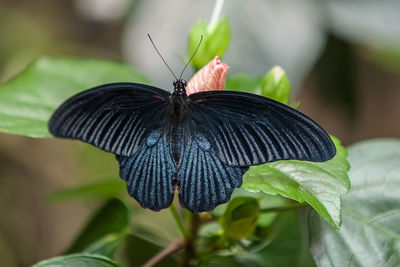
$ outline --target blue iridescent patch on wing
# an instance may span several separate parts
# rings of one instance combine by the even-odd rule
[[[234,189],[240,187],[242,183],[242,177],[247,168],[231,167],[223,164],[217,156],[208,139],[202,133],[196,133],[187,138],[187,142],[183,147],[183,151],[178,171],[179,189],[179,200],[182,206],[195,213],[213,210],[217,205],[228,202]]]
[[[129,157],[117,156],[117,159],[120,165],[120,176],[126,182],[129,194],[137,200],[143,208],[147,208],[156,211],[169,207],[173,199],[174,195],[173,186],[173,179],[176,173],[176,168],[170,152],[170,149],[165,136],[158,131],[152,131],[135,154]]]

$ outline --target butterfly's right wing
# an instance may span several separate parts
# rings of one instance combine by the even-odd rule
[[[170,93],[161,89],[147,85],[131,83],[115,83],[103,85],[97,87],[78,94],[65,101],[53,114],[48,124],[50,132],[57,137],[77,139],[89,143],[106,151],[122,156],[131,156],[138,150],[145,139],[154,129],[158,129],[169,123],[169,119],[167,109],[169,102]]]
[[[171,205],[174,195],[174,184],[173,180],[176,174],[176,166],[170,152],[170,144],[167,138],[167,131],[153,130],[145,140],[135,154],[129,157],[117,156],[120,167],[120,176],[126,182],[129,194],[138,201],[143,208],[148,208],[154,211],[158,211]]]
[[[318,162],[329,160],[336,154],[336,149],[329,135],[314,121],[302,113],[272,99],[249,93],[229,91],[208,91],[189,95],[191,101],[190,108],[190,119],[194,121],[197,128],[205,133],[217,151],[218,156],[222,162],[230,166],[243,167],[281,160],[302,160]]]

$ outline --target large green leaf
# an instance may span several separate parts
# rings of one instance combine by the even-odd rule
[[[307,246],[307,242],[305,234],[300,226],[300,220],[294,211],[289,212],[284,212],[280,214],[273,224],[270,230],[273,236],[269,244],[264,247],[260,250],[247,252],[238,253],[235,255],[237,260],[245,266],[250,266],[271,267],[280,266],[313,267],[315,266]]]
[[[120,63],[101,60],[86,60],[55,58],[41,58],[31,64],[17,76],[0,86],[0,131],[33,137],[50,137],[47,127],[47,123],[51,115],[60,104],[69,97],[83,90],[106,83],[117,82],[131,82],[148,83],[148,80],[142,75],[128,66]]]
[[[339,267],[346,266],[361,266],[365,267],[376,266],[384,267],[395,266],[400,266],[400,160],[400,140],[388,139],[377,139],[357,143],[349,148],[349,160],[352,167],[349,174],[353,189],[343,197],[343,222],[340,232],[335,230],[318,218],[316,214],[311,215],[309,227],[312,239],[311,248],[315,260],[320,267],[331,266]]]
[[[328,161],[316,163],[317,162],[297,161],[293,160],[287,161],[280,161],[252,167],[245,175],[242,188],[250,191],[261,192],[273,195],[279,194],[297,201],[302,202],[306,201],[328,222],[335,228],[340,228],[341,222],[341,195],[345,194],[350,188],[350,183],[348,179],[347,172],[350,167],[346,159],[347,152],[337,139],[333,138],[337,151],[336,157]]]
[[[46,200],[53,202],[62,201],[81,200],[105,198],[116,197],[122,195],[126,192],[126,186],[123,180],[116,177],[113,179],[109,179],[102,181],[92,183],[79,186],[63,189],[52,193],[46,197]]]
[[[74,255],[61,256],[42,261],[32,266],[33,267],[72,267],[119,267],[120,265],[105,257],[97,255],[81,254],[72,254]]]
[[[86,252],[90,252],[98,254],[101,253],[104,255],[112,257],[115,250],[129,232],[129,211],[123,202],[117,199],[112,199],[104,205],[91,219],[85,228],[76,239],[67,253],[73,253],[85,251]]]
[[[208,255],[200,258],[201,263],[200,266],[234,266],[269,267],[274,267],[278,266],[287,267],[314,267],[315,265],[308,248],[307,236],[300,225],[301,221],[297,215],[297,211],[281,212],[269,229],[269,236],[263,240],[264,245],[255,248],[251,248],[246,250],[242,249],[231,250],[230,253],[224,253]]]

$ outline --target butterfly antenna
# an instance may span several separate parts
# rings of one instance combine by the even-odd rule
[[[184,68],[179,77],[180,80],[182,76],[187,67],[193,58],[196,54],[201,44],[203,39],[203,35],[201,35],[201,38],[197,47],[193,54],[186,64]]]
[[[148,34],[147,34],[153,46],[161,58],[164,63],[170,71],[176,80],[178,80],[178,79],[172,70],[166,62],[161,54],[154,43],[150,35]]]

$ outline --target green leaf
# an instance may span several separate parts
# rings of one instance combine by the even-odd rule
[[[272,224],[278,213],[269,211],[270,212],[263,212],[263,211],[277,208],[282,207],[286,207],[291,201],[286,198],[279,196],[272,196],[268,194],[261,192],[251,192],[247,191],[242,188],[237,188],[233,193],[231,197],[231,201],[225,204],[222,204],[216,207],[211,213],[214,217],[221,217],[225,214],[228,207],[231,202],[236,198],[249,197],[257,200],[258,205],[260,210],[257,221],[257,227],[261,227],[263,228],[267,227]],[[214,228],[216,234],[224,232],[222,231],[218,231],[218,229]]]
[[[381,266],[390,267],[399,266],[400,260],[400,158],[400,140],[390,139],[377,139],[360,142],[349,147],[349,161],[352,167],[349,174],[353,189],[343,197],[343,222],[340,232],[331,228],[314,214],[310,216],[309,230],[311,234],[311,250],[315,260],[320,267],[347,266]]]
[[[345,194],[350,188],[350,183],[347,174],[350,166],[346,159],[347,155],[347,151],[340,144],[338,139],[332,137],[336,147],[337,153],[333,159],[325,162],[313,162],[292,160],[275,162],[257,166],[250,167],[249,171],[244,176],[243,184],[242,188],[251,191],[258,192],[262,192],[273,195],[279,194],[285,197],[290,198],[299,202],[307,202],[328,222],[338,230],[341,224],[341,195]]]
[[[102,255],[110,257],[114,257],[113,256],[115,252],[121,245],[125,240],[128,232],[127,231],[123,231],[119,233],[117,233],[109,234],[103,237],[91,244],[87,247],[84,250],[85,253],[92,254]]]
[[[262,77],[251,77],[246,74],[242,73],[243,74],[238,74],[234,76],[229,76],[227,77],[225,86],[226,90],[240,91],[245,92],[256,94],[260,94],[261,96],[261,86],[260,88]]]
[[[162,250],[162,247],[155,245],[155,244],[134,235],[128,235],[126,240],[126,244],[124,249],[123,254],[129,264],[126,266],[141,266],[144,264]],[[179,266],[175,260],[172,256],[167,256],[155,266],[159,267]]]
[[[111,199],[94,215],[87,225],[74,242],[67,253],[74,253],[88,250],[91,251],[95,246],[97,251],[107,251],[107,256],[111,257],[117,247],[116,243],[119,239],[122,243],[123,238],[129,231],[129,211],[123,202],[117,199]],[[94,242],[97,245],[93,246]],[[102,247],[101,244],[105,244]]]
[[[230,41],[231,32],[228,19],[229,18],[225,17],[220,20],[216,26],[212,29],[209,28],[206,21],[201,21],[193,25],[191,29],[189,34],[188,55],[189,59],[193,55],[200,42],[201,36],[203,36],[203,40],[196,54],[192,60],[190,64],[198,70],[205,65],[210,61],[216,56],[222,57],[225,53]]]
[[[206,257],[203,257],[200,261],[199,266],[204,267],[240,267],[247,266],[249,265],[244,265],[238,262],[234,256],[232,255],[225,256],[221,255],[210,255]]]
[[[30,64],[27,68],[14,78],[5,83],[0,86],[0,131],[33,137],[50,137],[47,127],[47,123],[50,117],[56,108],[69,97],[83,90],[106,83],[117,82],[133,82],[148,83],[148,80],[142,75],[128,66],[120,63],[101,60],[86,60],[55,58],[41,58]]]
[[[74,255],[61,256],[42,261],[32,266],[33,267],[89,267],[119,267],[120,265],[107,258],[103,256],[96,255],[82,254],[72,254]]]
[[[227,209],[222,217],[221,224],[224,230],[224,234],[228,239],[232,239],[234,240],[244,238],[252,234],[256,227],[257,223],[258,216],[260,211],[259,205],[257,199],[249,197],[237,197],[230,201]]]
[[[50,194],[46,198],[47,201],[55,202],[60,201],[65,201],[76,200],[100,198],[107,199],[111,197],[115,197],[120,195],[126,192],[126,185],[121,179],[115,178],[113,179],[108,179],[104,181],[97,182],[75,187],[63,189]]]
[[[273,224],[271,230],[273,237],[269,244],[260,250],[240,253],[236,253],[237,260],[248,266],[272,267],[279,266],[311,267],[315,266],[307,246],[307,240],[299,224],[299,220],[297,217],[295,212],[286,212],[280,214]]]
[[[261,87],[262,95],[266,97],[271,98],[284,104],[288,104],[290,99],[290,93],[291,89],[290,87],[290,83],[283,69],[279,66],[275,66],[264,76],[261,82]]]

